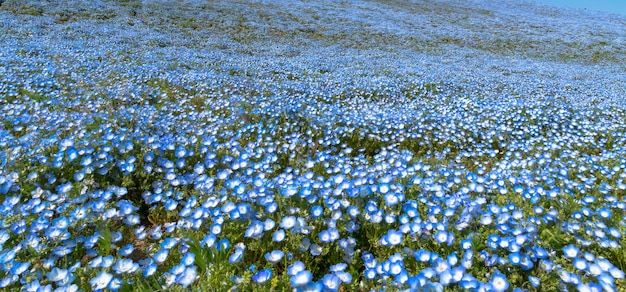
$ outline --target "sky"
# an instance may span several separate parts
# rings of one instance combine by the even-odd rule
[[[536,1],[557,6],[565,6],[581,8],[587,8],[585,9],[604,11],[625,15],[626,15],[626,0],[538,0]]]

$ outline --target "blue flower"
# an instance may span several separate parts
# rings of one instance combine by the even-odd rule
[[[255,220],[253,220],[245,231],[244,236],[250,238],[260,238],[263,234],[264,230],[264,225],[261,221]]]
[[[129,259],[119,259],[114,266],[113,269],[117,274],[132,273],[138,270],[139,268],[138,264],[133,262],[133,260]]]
[[[320,217],[323,213],[323,207],[319,206],[313,206],[311,209],[311,215],[315,218],[316,218]]]
[[[54,267],[51,271],[47,273],[47,277],[49,281],[54,282],[62,281],[64,279],[68,276],[68,270],[64,269],[59,269],[61,268]]]
[[[310,251],[311,255],[316,256],[320,255],[322,252],[322,247],[320,245],[316,244],[311,244],[310,249]]]
[[[115,291],[119,290],[122,286],[123,282],[121,279],[117,278],[113,278],[109,283],[108,287],[106,287],[110,290]]]
[[[398,195],[397,197],[396,194],[389,193],[384,195],[384,200],[386,205],[389,206],[393,206],[399,203]]]
[[[195,260],[195,254],[191,252],[188,252],[184,254],[181,259],[181,263],[187,266],[190,266],[194,264]]]
[[[521,254],[520,256],[519,252],[513,252],[509,254],[508,259],[509,257],[509,262],[514,265],[519,265],[521,261]]]
[[[391,230],[388,230],[387,234],[383,236],[388,246],[395,246],[400,244],[401,242],[402,244],[403,236],[402,232],[399,232],[393,229],[389,229]]]
[[[578,256],[580,249],[577,247],[571,244],[567,245],[568,246],[563,247],[563,252],[566,257],[570,258],[574,258]]]
[[[160,249],[153,257],[155,262],[160,264],[163,263],[164,263],[168,256],[169,252],[169,250],[167,249]]]
[[[296,273],[296,274],[291,277],[290,282],[292,286],[297,288],[298,287],[304,286],[310,283],[312,279],[312,275],[311,271],[303,270]]]
[[[352,275],[348,272],[342,271],[339,271],[335,272],[335,274],[342,282],[346,284],[350,284],[352,281]],[[396,274],[397,275],[401,273]],[[403,269],[402,271],[404,271]]]
[[[169,250],[176,246],[176,245],[178,242],[179,241],[175,238],[168,238],[164,239],[160,246],[164,249]]]
[[[192,267],[186,267],[184,271],[177,276],[176,281],[179,284],[186,288],[190,285],[194,283],[198,277],[197,276],[196,267],[194,266],[190,266]]]
[[[236,248],[234,252],[229,258],[229,262],[232,263],[236,263],[240,261],[243,257],[244,253],[244,249],[242,248]]]
[[[283,217],[281,223],[280,222],[280,227],[287,230],[293,228],[296,224],[296,217],[294,216],[285,216],[287,217]]]
[[[334,274],[326,274],[321,281],[325,289],[332,291],[337,291],[339,288],[342,282],[340,278],[338,277],[333,273]]]
[[[469,274],[465,274],[465,275],[459,283],[459,285],[462,289],[471,290],[478,288],[479,284],[479,283],[474,277]]]
[[[281,242],[283,241],[285,237],[285,233],[283,229],[279,229],[273,233],[273,238],[271,239],[275,242]]]
[[[253,282],[258,284],[262,284],[266,282],[272,277],[272,273],[271,269],[267,268],[260,271],[254,275],[251,278]]]
[[[318,235],[319,240],[324,243],[330,242],[330,232],[327,230],[322,230]]]
[[[539,287],[540,283],[541,285],[541,280],[537,277],[535,277],[531,275],[528,276],[528,281],[530,282],[532,287],[535,288]]]
[[[500,272],[497,269],[494,273],[491,278],[490,284],[492,285],[493,291],[505,291],[508,289],[509,285],[508,281],[505,275]]]
[[[390,191],[390,187],[388,183],[382,183],[378,185],[378,192],[380,192],[381,194],[385,194]]]
[[[140,217],[137,215],[129,215],[124,219],[124,223],[128,226],[132,226],[136,225],[140,223]]]
[[[273,250],[272,252],[268,253],[265,254],[265,259],[270,262],[274,264],[279,262],[280,261],[281,261],[284,256],[284,252],[283,252],[280,250]]]
[[[109,255],[102,258],[102,260],[101,267],[106,268],[108,268],[113,265],[114,259],[112,255]]]
[[[418,261],[423,262],[429,262],[431,259],[431,253],[425,250],[421,249],[414,254],[414,256]]]
[[[104,271],[101,271],[98,275],[90,280],[90,283],[93,290],[102,290],[106,288],[109,284],[113,278],[113,275],[110,274]]]
[[[154,263],[152,263],[145,267],[143,274],[143,277],[146,278],[150,277],[150,276],[154,275],[154,274],[157,270],[157,265]]]
[[[437,242],[437,243],[441,244],[449,242],[450,238],[451,239],[448,232],[444,231],[438,231],[434,236]]]
[[[229,249],[230,247],[230,243],[228,239],[229,238],[225,238],[217,242],[216,246],[217,246],[218,251],[225,251]]]
[[[126,244],[126,245],[120,248],[118,252],[121,256],[126,257],[130,256],[134,250],[134,246],[131,244]]]
[[[19,263],[17,262],[11,267],[10,272],[13,275],[20,275],[26,271],[30,266],[30,263],[28,262],[23,262]]]

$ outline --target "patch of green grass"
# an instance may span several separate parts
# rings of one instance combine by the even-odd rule
[[[18,91],[19,94],[25,97],[27,97],[31,100],[38,102],[44,102],[50,100],[50,97],[46,96],[42,94],[37,93],[24,88],[20,88]]]

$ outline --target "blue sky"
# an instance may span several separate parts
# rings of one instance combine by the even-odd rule
[[[605,11],[619,14],[626,15],[626,0],[536,0],[539,2],[561,6],[568,6],[572,7],[585,8],[593,10]]]

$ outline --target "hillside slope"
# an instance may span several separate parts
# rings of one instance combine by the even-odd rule
[[[55,67],[59,75],[75,72],[87,82],[102,83],[112,71],[136,71],[138,75],[152,75],[165,72],[189,71],[210,72],[230,70],[230,74],[273,80],[291,75],[318,81],[370,78],[386,79],[385,83],[395,83],[396,76],[435,83],[446,82],[462,87],[477,86],[487,93],[506,89],[508,93],[536,92],[536,83],[544,83],[551,88],[550,94],[566,96],[574,102],[586,104],[595,101],[621,103],[625,88],[626,20],[623,16],[574,10],[559,11],[549,6],[517,1],[343,1],[339,2],[291,1],[279,5],[272,1],[83,1],[26,2],[8,0],[2,6],[3,45],[2,60],[8,77],[20,70],[15,64],[27,63],[33,58]],[[108,66],[102,70],[78,70],[73,67],[85,61],[94,66]]]

